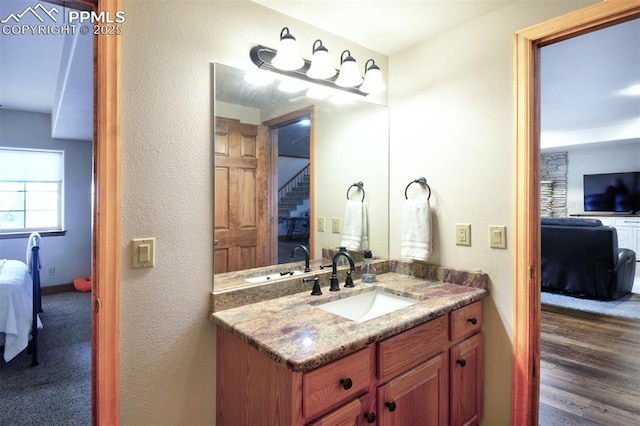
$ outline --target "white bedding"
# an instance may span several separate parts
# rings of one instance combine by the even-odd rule
[[[0,332],[5,334],[4,360],[8,362],[28,346],[32,323],[32,280],[25,263],[14,260],[0,260]],[[42,323],[37,316],[38,328],[42,328]]]

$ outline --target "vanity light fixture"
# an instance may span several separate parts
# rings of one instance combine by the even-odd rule
[[[365,75],[363,84],[358,88],[363,92],[369,94],[375,94],[383,92],[386,88],[383,80],[382,75],[380,68],[376,65],[374,59],[369,59],[365,64]],[[369,62],[371,64],[369,67]]]
[[[640,84],[634,84],[622,90],[620,93],[624,95],[631,96],[640,96]]]
[[[341,68],[339,72],[332,66],[328,50],[319,39],[314,42],[312,48],[313,55],[311,62],[299,56],[299,49],[294,37],[290,33],[288,28],[284,27],[280,34],[280,42],[278,50],[260,45],[254,46],[250,51],[250,59],[258,68],[313,83],[322,86],[362,96],[379,93],[386,89],[380,69],[371,58],[366,63],[365,80],[370,81],[364,84],[355,59],[351,55],[350,50],[344,50],[341,56]],[[325,97],[329,95],[313,88],[308,91],[309,97]],[[292,56],[299,57],[302,62],[293,61],[293,65],[287,57]]]
[[[341,87],[352,87],[359,86],[363,81],[363,80],[359,73],[356,61],[351,55],[351,52],[348,50],[344,50],[341,55],[341,64],[340,73],[338,77],[335,82],[335,84]],[[345,58],[345,54],[347,55]]]
[[[298,44],[294,36],[290,34],[288,27],[284,27],[281,31],[280,36],[280,41],[278,47],[277,53],[272,60],[272,64],[277,68],[286,71],[291,71],[300,69],[305,65],[305,61],[301,56]]]
[[[335,68],[332,65],[330,56],[327,48],[323,45],[321,40],[317,39],[314,43],[312,49],[312,56],[311,65],[306,74],[313,79],[327,79],[335,76],[337,72]]]

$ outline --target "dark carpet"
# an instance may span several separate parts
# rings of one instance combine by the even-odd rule
[[[39,315],[44,327],[39,333],[38,358],[40,365],[30,368],[31,357],[26,350],[7,363],[0,356],[0,425],[91,425],[91,293],[68,292],[43,296],[42,303],[44,312]]]

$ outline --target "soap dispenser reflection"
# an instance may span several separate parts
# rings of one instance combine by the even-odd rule
[[[375,267],[372,262],[373,262],[373,258],[371,250],[365,250],[363,256],[363,264],[361,270],[361,277],[363,282],[367,283],[371,283],[376,281],[376,271]]]

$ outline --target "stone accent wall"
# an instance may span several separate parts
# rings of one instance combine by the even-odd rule
[[[567,152],[541,154],[540,163],[540,205],[542,217],[567,217]]]

